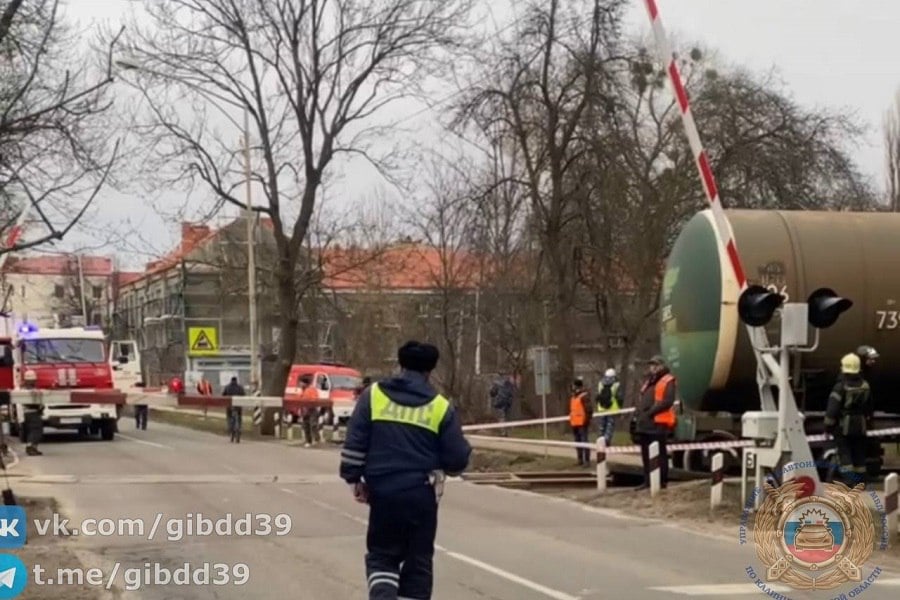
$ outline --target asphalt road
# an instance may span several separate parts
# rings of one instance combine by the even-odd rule
[[[195,568],[205,563],[246,564],[250,575],[245,585],[155,585],[120,597],[157,600],[255,598],[329,600],[367,598],[363,567],[367,507],[354,502],[346,485],[337,478],[338,452],[251,441],[232,446],[225,437],[151,422],[149,431],[135,432],[131,421],[123,418],[120,435],[114,442],[80,441],[63,436],[43,444],[44,457],[22,457],[13,486],[17,495],[56,496],[74,529],[85,519],[141,519],[145,535],[78,536],[79,556],[89,567],[100,567],[108,576],[118,563],[116,586],[122,589],[125,570],[157,563],[172,570],[191,562]],[[708,537],[665,523],[637,519],[552,498],[453,481],[448,484],[441,506],[435,570],[435,598],[449,600],[596,600],[600,599],[669,600],[694,596],[709,598],[766,597],[749,581],[744,568],[756,560],[752,545],[740,546],[737,539]],[[288,515],[291,525],[288,535],[248,536],[179,536],[175,525],[198,513],[209,519],[255,515]],[[900,575],[885,572],[860,598],[896,599],[900,590]],[[833,598],[828,592],[797,592],[774,586],[791,598]],[[160,519],[152,540],[148,539],[158,514]]]

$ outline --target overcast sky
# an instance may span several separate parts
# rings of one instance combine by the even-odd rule
[[[896,24],[900,18],[900,2],[885,0],[865,0],[865,11],[859,2],[834,0],[657,0],[663,21],[669,31],[683,40],[697,40],[718,51],[721,59],[763,71],[775,67],[798,101],[809,106],[820,105],[852,112],[871,128],[857,155],[859,163],[881,189],[884,169],[880,122],[900,83],[900,62],[896,57]],[[90,252],[119,255],[123,267],[138,268],[154,255],[168,250],[177,239],[180,227],[170,217],[176,208],[184,204],[184,195],[163,193],[153,200],[108,191],[100,199],[87,233],[82,232],[63,245],[90,248],[98,230],[140,228],[143,240],[134,240],[128,249],[97,249]],[[68,0],[66,14],[85,25],[97,22],[115,23],[135,4],[129,0]],[[626,22],[633,32],[645,34],[650,31],[643,0],[634,0]],[[367,176],[361,184],[357,178],[346,185],[346,197],[352,200],[371,196],[371,178]],[[514,18],[510,11],[495,10],[497,21]],[[158,214],[156,206],[169,206],[165,214]],[[704,123],[697,123],[702,136]]]

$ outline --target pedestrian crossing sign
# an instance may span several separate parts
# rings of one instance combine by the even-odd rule
[[[189,355],[196,356],[203,356],[218,355],[218,350],[217,329],[214,327],[190,327],[188,330]]]

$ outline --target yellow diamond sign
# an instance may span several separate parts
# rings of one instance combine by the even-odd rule
[[[189,355],[194,356],[209,356],[218,354],[218,345],[217,328],[213,327],[192,327],[188,328]]]

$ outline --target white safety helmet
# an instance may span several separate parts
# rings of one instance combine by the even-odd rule
[[[604,376],[606,378],[614,378],[616,377],[616,373],[615,369],[611,368],[610,368],[605,371]]]

